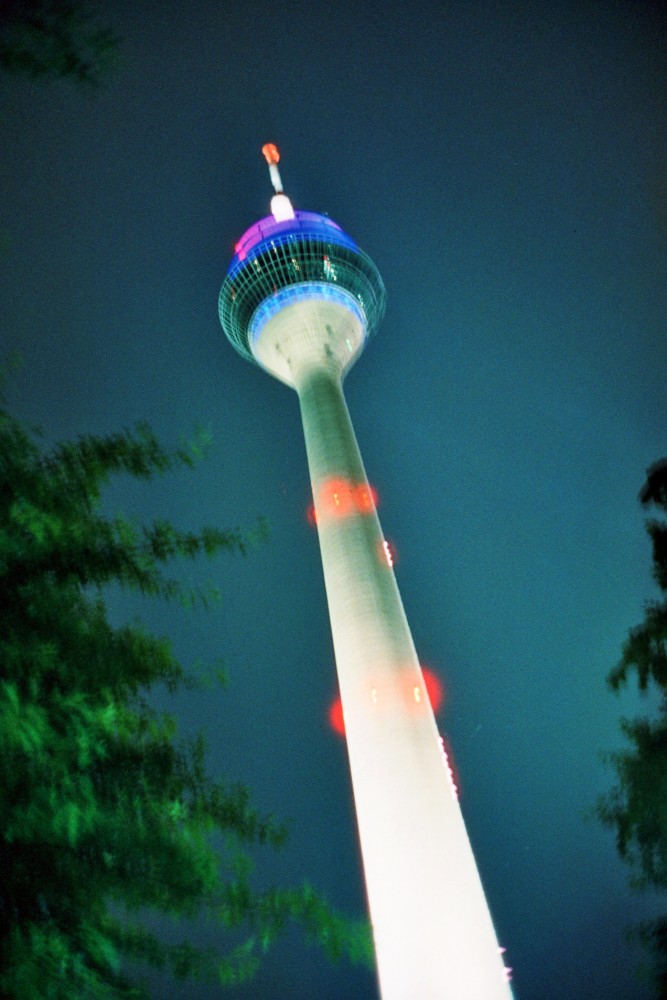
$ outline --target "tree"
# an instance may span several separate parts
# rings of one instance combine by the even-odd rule
[[[26,75],[33,78],[50,77],[70,77],[85,85],[97,87],[118,63],[119,41],[112,31],[98,23],[86,4],[78,0],[0,0],[0,67],[11,73]]]
[[[289,921],[296,921],[333,956],[368,957],[368,933],[333,915],[310,888],[253,890],[249,852],[257,845],[280,845],[286,833],[271,817],[260,817],[252,807],[247,790],[206,777],[202,739],[180,740],[173,718],[152,708],[147,696],[160,683],[172,691],[194,681],[174,657],[167,640],[151,636],[139,626],[111,627],[102,592],[109,582],[163,600],[206,601],[207,595],[187,592],[163,571],[175,558],[247,550],[248,535],[211,529],[189,534],[163,522],[141,526],[102,514],[101,493],[109,478],[122,473],[146,479],[192,463],[197,448],[165,450],[147,428],[103,438],[86,437],[44,453],[33,434],[0,410],[0,817],[0,995],[7,1000],[94,998],[142,998],[146,992],[126,973],[127,962],[168,969],[176,978],[216,976],[222,983],[236,983],[253,972],[260,956]],[[184,942],[166,944],[140,917],[148,912],[179,920],[205,914],[229,930],[234,946],[221,955]]]
[[[640,691],[656,690],[662,698],[657,717],[621,721],[621,728],[631,747],[608,756],[616,772],[616,786],[598,802],[597,813],[603,823],[615,829],[619,854],[634,868],[632,883],[639,887],[667,888],[667,522],[653,518],[646,523],[653,550],[653,575],[664,597],[647,604],[644,621],[631,629],[622,649],[621,660],[607,678],[612,690],[619,690],[634,673]],[[667,916],[640,926],[639,935],[652,952],[656,962],[656,981],[660,998],[667,998]],[[654,505],[667,514],[667,458],[650,467],[639,498],[644,506]]]

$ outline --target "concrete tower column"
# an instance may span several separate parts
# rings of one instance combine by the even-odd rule
[[[341,387],[335,370],[310,370],[297,380],[342,704],[362,858],[383,1000],[505,1000],[510,994],[492,923],[456,797],[393,571],[385,554],[384,538]]]
[[[220,318],[228,338],[242,355],[296,390],[300,402],[342,704],[368,902],[371,916],[382,1000],[509,1000],[512,994],[411,635],[342,390],[342,379],[361,353],[384,311],[385,289],[375,265],[333,220],[315,213],[295,212],[282,189],[275,146],[264,147],[275,189],[271,216],[255,224],[241,237],[220,294]]]

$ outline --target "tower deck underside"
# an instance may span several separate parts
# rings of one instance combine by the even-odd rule
[[[297,219],[290,223],[266,224],[256,235],[254,226],[239,243],[239,250],[230,268],[219,295],[219,313],[222,326],[233,345],[248,360],[256,360],[248,340],[253,317],[258,309],[285,290],[314,284],[347,293],[353,298],[364,319],[366,336],[372,335],[384,312],[386,296],[383,282],[374,264],[334,222],[313,213],[297,213]]]
[[[254,358],[263,368],[293,388],[306,371],[316,368],[328,368],[337,372],[341,378],[363,350],[366,338],[365,317],[358,303],[349,292],[322,283],[309,282],[283,289],[259,307],[251,320],[248,339],[249,348]]]

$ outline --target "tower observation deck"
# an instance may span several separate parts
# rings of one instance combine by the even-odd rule
[[[385,289],[378,271],[370,259],[338,225],[327,217],[312,212],[295,212],[293,219],[278,221],[272,216],[256,223],[239,240],[219,297],[219,309],[222,326],[235,347],[248,360],[255,361],[292,386],[303,352],[314,359],[323,350],[337,358],[342,374],[353,364],[384,313]],[[281,335],[276,340],[275,323],[280,325]]]
[[[512,993],[428,696],[369,484],[342,391],[342,381],[381,320],[385,305],[385,287],[374,263],[335,222],[322,215],[294,210],[282,189],[275,146],[263,147],[275,189],[271,215],[250,227],[239,240],[220,293],[219,314],[224,331],[239,353],[296,390],[300,404],[345,726],[356,813],[382,1000],[510,1000]]]

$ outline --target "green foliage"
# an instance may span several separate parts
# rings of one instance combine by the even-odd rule
[[[641,924],[638,930],[638,936],[640,940],[652,955],[655,961],[654,980],[659,1000],[667,999],[667,917],[663,917],[656,920]]]
[[[617,844],[620,855],[631,864],[634,870],[633,883],[639,887],[654,886],[667,889],[667,721],[664,716],[656,722],[646,719],[622,720],[621,727],[632,748],[608,756],[615,768],[618,785],[598,804],[598,814],[605,824],[615,828]]]
[[[249,853],[258,845],[280,846],[286,831],[253,809],[246,789],[210,779],[205,772],[203,739],[180,740],[174,719],[151,708],[147,694],[160,683],[173,691],[193,680],[173,657],[168,640],[151,636],[138,625],[113,628],[106,614],[102,588],[111,583],[158,598],[206,601],[208,595],[188,592],[162,571],[174,558],[246,551],[253,538],[236,531],[181,532],[163,521],[143,526],[102,514],[101,494],[110,477],[123,473],[145,479],[191,463],[200,446],[166,451],[147,428],[104,438],[86,437],[43,455],[34,438],[7,414],[0,411],[0,747],[2,836],[0,842],[0,996],[9,1000],[144,997],[144,991],[126,974],[127,961],[169,970],[174,977],[204,976],[232,985],[252,974],[260,957],[290,921],[296,921],[331,955],[367,959],[370,953],[369,933],[336,917],[309,888],[254,890]],[[224,955],[182,942],[168,944],[145,927],[145,914],[160,914],[175,920],[205,916],[230,931],[230,947]]]
[[[621,728],[629,743],[629,748],[607,756],[616,771],[616,786],[597,803],[597,814],[601,821],[615,830],[618,852],[633,868],[633,882],[637,887],[667,889],[667,523],[653,518],[646,524],[653,551],[653,575],[664,596],[662,600],[648,603],[643,623],[631,629],[622,649],[622,658],[607,680],[613,690],[618,690],[634,675],[640,691],[655,690],[662,696],[658,717],[621,721]],[[655,979],[659,997],[667,999],[667,917],[641,926],[640,937],[653,953],[656,962]],[[667,513],[667,460],[662,460],[650,468],[639,498],[644,505],[654,504]]]
[[[50,77],[68,77],[88,86],[97,87],[117,65],[119,43],[112,31],[99,25],[81,0],[2,0],[0,7],[0,67],[11,73],[25,75],[33,78]]]

